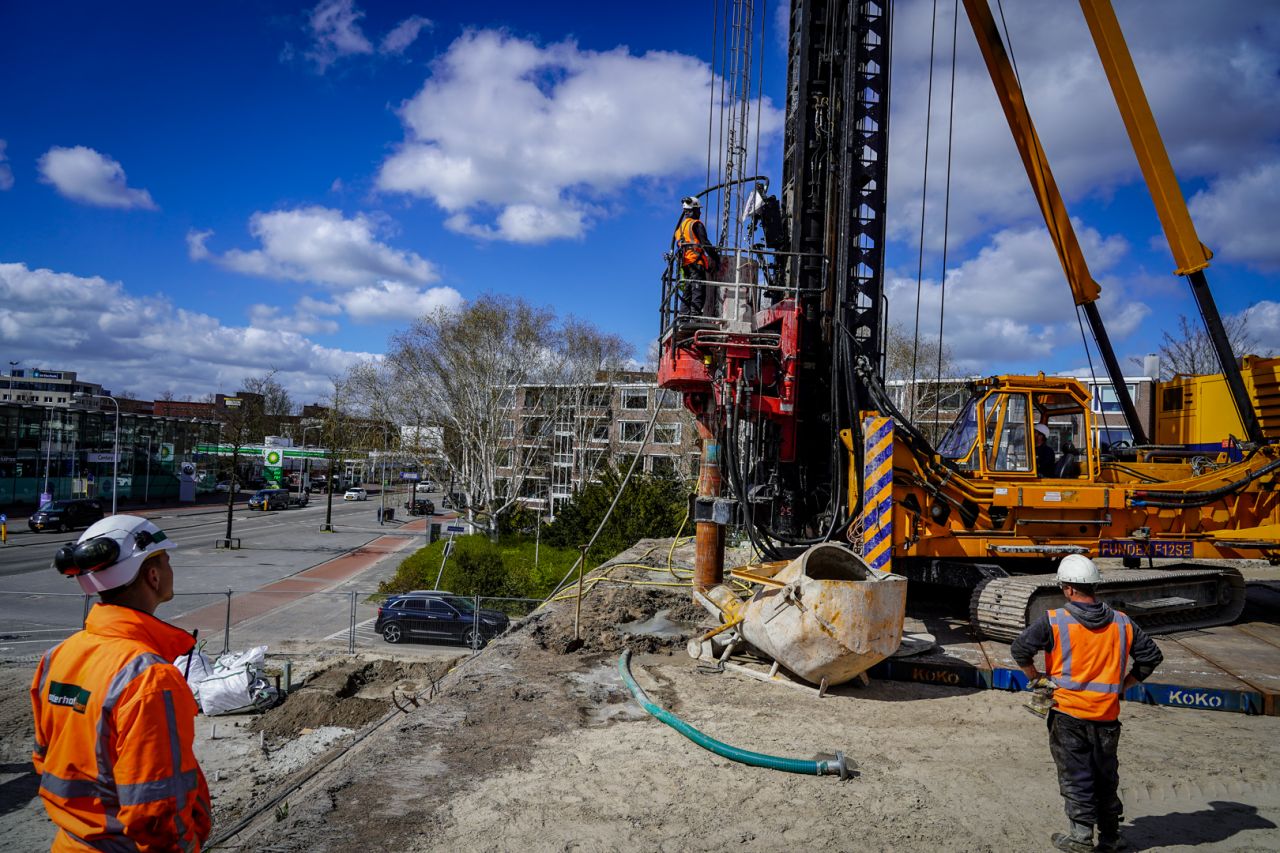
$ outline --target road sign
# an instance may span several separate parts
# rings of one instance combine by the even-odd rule
[[[461,525],[446,525],[445,532],[454,534],[466,532],[466,527]]]
[[[0,514],[0,524],[3,524],[7,522],[7,514],[1,513]]]

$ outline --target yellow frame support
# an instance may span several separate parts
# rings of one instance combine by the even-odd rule
[[[1183,276],[1207,268],[1214,254],[1199,239],[1123,34],[1111,3],[1107,0],[1080,0],[1081,7],[1160,220],[1177,265],[1176,275]]]

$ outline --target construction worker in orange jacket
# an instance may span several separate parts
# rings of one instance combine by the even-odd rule
[[[1012,644],[1011,654],[1029,680],[1030,689],[1052,689],[1053,706],[1047,714],[1051,748],[1069,823],[1069,833],[1054,833],[1050,838],[1056,848],[1073,853],[1122,850],[1123,806],[1118,794],[1119,701],[1124,690],[1148,678],[1164,657],[1153,641],[1132,621],[1096,598],[1095,587],[1102,581],[1096,565],[1087,557],[1073,553],[1061,560],[1056,577],[1066,599],[1065,607],[1050,610],[1022,631]],[[1042,674],[1035,666],[1035,652],[1045,651],[1046,673]],[[1095,824],[1099,832],[1096,847],[1093,840]]]
[[[702,222],[700,201],[695,197],[685,197],[682,201],[682,215],[675,231],[674,237],[681,282],[681,313],[696,316],[703,316],[707,291],[706,281],[719,266],[720,256],[707,235],[705,226]]]
[[[76,543],[63,546],[55,556],[55,566],[62,574],[76,578],[85,594],[98,594],[101,600],[88,614],[84,629],[43,655],[31,687],[35,731],[33,761],[40,780],[39,792],[49,816],[59,829],[51,849],[57,851],[87,850],[198,851],[211,829],[210,797],[206,781],[193,753],[195,700],[183,674],[170,662],[192,650],[193,636],[153,616],[157,606],[173,598],[173,574],[167,551],[173,544],[159,527],[138,516],[112,515],[89,527]]]

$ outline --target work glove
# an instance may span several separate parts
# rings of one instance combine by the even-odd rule
[[[1055,707],[1054,692],[1056,686],[1052,680],[1044,676],[1028,681],[1028,690],[1033,694],[1024,706],[1031,712],[1044,718],[1051,709]]]

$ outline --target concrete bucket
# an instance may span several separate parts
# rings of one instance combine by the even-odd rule
[[[811,683],[831,686],[850,680],[898,650],[902,636],[907,583],[904,578],[870,568],[858,555],[839,545],[825,543],[814,546],[766,580],[762,575],[739,571],[734,576],[768,584],[740,607],[742,621],[738,628],[743,639],[799,677]]]

